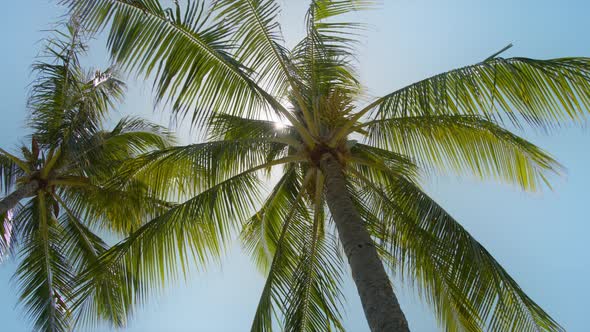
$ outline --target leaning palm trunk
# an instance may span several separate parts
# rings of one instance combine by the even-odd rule
[[[0,216],[4,215],[8,211],[14,208],[18,203],[20,201],[25,198],[33,196],[37,190],[38,190],[39,186],[38,182],[33,180],[20,187],[5,197],[0,201]]]
[[[371,238],[348,193],[345,178],[340,165],[331,155],[325,155],[321,163],[321,168],[325,176],[325,186],[326,200],[336,225],[338,233],[350,266],[352,273],[371,331],[389,331],[394,332],[409,331],[408,324],[394,293],[388,277]]]

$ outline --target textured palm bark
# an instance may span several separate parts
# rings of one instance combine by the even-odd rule
[[[379,257],[373,242],[363,223],[362,219],[355,207],[347,189],[345,177],[340,164],[330,155],[325,155],[321,162],[321,168],[325,176],[325,182],[326,200],[336,225],[340,240],[343,245],[363,307],[371,331],[376,332],[386,331],[391,332],[409,331],[408,324],[394,293],[388,276]]]
[[[7,211],[15,207],[19,201],[25,198],[33,196],[39,187],[39,183],[34,180],[29,182],[24,185],[19,187],[13,192],[8,195],[1,200],[0,201],[0,215],[4,215]]]

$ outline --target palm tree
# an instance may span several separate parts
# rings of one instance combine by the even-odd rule
[[[102,318],[110,319],[115,325],[124,325],[126,317],[116,314],[124,311],[115,307],[130,302],[123,298],[116,287],[124,282],[117,280],[122,265],[103,272],[108,278],[93,280],[80,291],[77,286],[80,273],[97,262],[99,256],[108,249],[108,244],[93,231],[97,229],[125,236],[140,224],[146,215],[158,213],[169,206],[150,198],[147,185],[140,183],[125,187],[109,184],[108,180],[122,163],[140,153],[168,147],[172,142],[169,134],[160,127],[138,119],[126,118],[118,122],[111,131],[104,130],[102,125],[109,109],[121,98],[124,86],[111,70],[86,73],[81,69],[78,57],[85,49],[79,24],[73,21],[62,31],[56,31],[55,36],[50,39],[43,57],[33,67],[37,77],[33,83],[28,106],[30,110],[30,147],[22,146],[19,154],[0,149],[0,186],[6,195],[0,201],[0,254],[4,257],[10,254],[18,254],[20,260],[15,277],[26,312],[33,319],[35,329],[47,331],[69,331],[76,320]]]
[[[280,8],[273,0],[219,0],[208,6],[201,1],[165,9],[157,0],[66,0],[83,18],[90,30],[99,30],[110,24],[108,43],[113,59],[128,70],[153,78],[157,100],[170,106],[178,117],[190,115],[194,124],[208,126],[208,142],[154,152],[141,157],[142,170],[124,172],[127,179],[174,176],[189,186],[189,198],[138,229],[104,256],[103,262],[131,264],[144,286],[130,290],[142,297],[164,279],[177,276],[179,264],[184,269],[190,255],[201,264],[217,257],[234,230],[239,230],[245,247],[268,277],[252,325],[253,331],[272,330],[275,314],[281,313],[286,330],[342,330],[340,285],[345,269],[341,256],[346,255],[371,331],[408,331],[408,325],[394,293],[385,266],[413,286],[433,309],[439,322],[446,330],[495,331],[562,331],[561,326],[521,290],[519,286],[481,244],[418,186],[425,175],[442,171],[493,179],[532,191],[541,189],[551,175],[560,174],[561,166],[544,151],[510,131],[505,127],[550,129],[586,118],[590,99],[590,58],[565,58],[544,60],[500,57],[506,48],[481,62],[434,76],[370,101],[356,77],[354,48],[359,24],[341,21],[343,15],[372,6],[368,0],[312,0],[305,18],[306,35],[292,50],[284,47],[277,18]],[[281,175],[268,192],[261,185],[268,174]],[[158,190],[163,196],[174,190],[167,187]]]

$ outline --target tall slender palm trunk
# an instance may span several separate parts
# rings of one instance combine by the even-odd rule
[[[350,266],[353,278],[357,288],[370,329],[374,332],[402,332],[409,331],[408,324],[394,293],[388,276],[378,255],[373,242],[359,214],[354,205],[347,188],[345,177],[340,164],[330,155],[325,155],[321,162],[321,168],[325,176],[325,182],[326,200],[337,228],[338,233]]]
[[[17,203],[23,199],[28,197],[33,196],[39,187],[39,183],[34,180],[29,182],[24,185],[19,187],[14,191],[5,197],[0,201],[0,215],[4,215],[7,211],[15,207]]]

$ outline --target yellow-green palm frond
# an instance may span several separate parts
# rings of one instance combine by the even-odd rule
[[[90,30],[97,30],[110,23],[111,28],[108,40],[108,46],[115,61],[122,64],[123,69],[138,72],[155,79],[156,99],[172,104],[174,112],[183,116],[192,111],[192,121],[202,123],[204,116],[210,109],[231,114],[254,114],[265,109],[265,104],[256,85],[250,76],[248,69],[243,67],[229,52],[234,48],[229,32],[222,22],[210,19],[211,11],[200,1],[191,2],[184,11],[178,4],[175,8],[164,9],[158,1],[152,0],[127,1],[123,0],[103,0],[73,1],[65,0],[75,11],[83,13],[82,19]],[[146,54],[138,57],[139,53]]]
[[[89,152],[83,152],[87,155],[92,155],[99,156],[107,160],[125,159],[136,156],[140,154],[155,150],[164,149],[174,145],[176,141],[173,134],[164,127],[139,118],[125,117],[118,121],[112,130],[105,130],[98,132],[93,139],[90,146],[84,148]]]
[[[116,269],[110,269],[99,277],[92,279],[92,287],[80,287],[79,278],[87,269],[95,267],[100,256],[108,249],[108,245],[87,226],[63,200],[56,198],[64,212],[59,219],[62,229],[63,252],[71,263],[76,285],[71,294],[73,322],[76,326],[95,326],[101,321],[107,321],[117,327],[125,326],[130,309],[130,300],[124,297],[124,293],[119,290],[127,286],[120,279]]]
[[[371,8],[373,4],[371,1],[312,1],[306,14],[306,36],[294,48],[291,56],[302,82],[305,86],[305,94],[306,100],[315,115],[319,114],[320,105],[316,105],[317,101],[323,97],[337,90],[351,96],[357,96],[360,91],[360,86],[353,66],[356,61],[356,52],[355,47],[357,43],[358,30],[363,28],[362,24],[351,22],[341,22],[340,17],[352,12]]]
[[[531,143],[492,122],[476,116],[466,115],[425,115],[376,120],[367,123],[361,127],[368,132],[367,140],[373,145],[399,153],[412,159],[425,171],[439,170],[461,174],[472,174],[483,179],[490,178],[518,186],[525,190],[537,190],[544,184],[549,185],[548,176],[562,174],[562,166],[544,151]]]
[[[241,235],[244,245],[250,252],[254,260],[263,270],[267,270],[267,278],[256,311],[251,328],[252,331],[273,331],[273,319],[282,310],[282,304],[289,290],[281,287],[289,283],[289,271],[293,271],[297,257],[297,235],[290,231],[290,227],[300,225],[309,219],[309,212],[304,201],[302,188],[308,184],[311,177],[307,174],[301,183],[292,182],[297,179],[295,168],[290,168],[291,174],[283,176],[262,207],[254,216],[247,221]],[[278,210],[281,203],[287,204],[287,209]],[[293,198],[287,201],[286,197]]]
[[[54,147],[65,144],[72,144],[98,131],[106,117],[109,109],[121,100],[125,84],[118,79],[116,71],[111,68],[104,71],[98,70],[85,71],[81,66],[79,57],[87,52],[85,42],[87,37],[77,18],[73,17],[64,29],[55,30],[52,37],[46,40],[47,45],[42,58],[33,65],[33,72],[36,77],[32,84],[27,104],[30,111],[29,125],[33,128],[35,138],[40,146],[47,146]]]
[[[300,148],[302,144],[297,133],[294,128],[288,125],[267,120],[253,119],[221,114],[216,114],[210,119],[208,129],[209,138],[215,140],[246,140],[255,138],[258,139],[264,139],[281,143]]]
[[[129,274],[121,277],[135,282],[123,290],[127,297],[141,303],[149,293],[159,290],[164,286],[164,282],[176,279],[180,269],[186,276],[188,260],[195,260],[198,266],[203,268],[209,260],[216,259],[225,247],[231,234],[236,228],[239,222],[247,219],[253,214],[261,196],[261,188],[257,172],[273,165],[277,165],[290,161],[279,159],[270,163],[263,163],[217,182],[182,203],[177,204],[137,229],[127,238],[110,249],[101,259],[100,266],[125,266]],[[92,270],[85,278],[90,286],[90,280],[96,277]]]
[[[590,104],[590,58],[563,58],[544,60],[521,58],[502,58],[496,57],[477,64],[449,71],[418,82],[380,98],[368,107],[374,110],[370,117],[378,120],[397,117],[412,116],[447,115],[474,115],[498,122],[507,122],[518,127],[526,125],[544,129],[551,129],[574,121],[579,123],[586,118]]]
[[[564,331],[559,325],[529,297],[482,245],[476,240],[453,218],[414,184],[400,177],[392,180],[393,185],[385,186],[370,185],[365,179],[360,179],[358,192],[367,208],[365,218],[373,230],[373,234],[386,253],[385,258],[389,260],[394,271],[417,290],[420,295],[432,306],[441,324],[448,330],[493,331],[515,330],[522,331]]]
[[[295,330],[306,331],[324,331],[333,329],[344,330],[340,322],[340,310],[342,263],[338,254],[334,247],[335,239],[326,238],[323,231],[326,219],[324,196],[324,177],[319,173],[314,176],[315,184],[315,191],[311,197],[310,209],[313,213],[312,223],[302,225],[301,244],[299,258],[291,279],[289,287],[289,293],[286,298],[285,325]]]
[[[272,317],[281,312],[283,320],[280,324],[289,329],[305,331],[343,330],[340,320],[341,298],[340,286],[342,273],[341,269],[342,263],[330,241],[321,230],[326,222],[322,197],[323,185],[315,183],[316,192],[311,197],[312,202],[306,203],[307,189],[310,181],[321,181],[321,176],[311,176],[308,172],[298,188],[290,188],[289,177],[284,177],[273,191],[259,215],[249,221],[249,228],[245,233],[247,244],[253,245],[255,257],[260,251],[261,242],[270,241],[268,248],[272,256],[265,285],[262,292],[251,329],[253,331],[271,331],[273,327]],[[273,228],[267,231],[266,226]]]
[[[89,184],[77,186],[68,186],[60,189],[59,193],[75,213],[85,220],[87,225],[104,232],[108,231],[121,236],[125,236],[145,223],[149,219],[159,215],[175,204],[153,196],[147,185],[138,181],[130,181],[123,187],[107,185],[103,186]]]
[[[292,166],[288,166],[286,171],[273,188],[258,211],[247,220],[244,220],[240,235],[244,247],[250,254],[254,262],[261,271],[266,274],[270,267],[277,248],[280,244],[280,236],[282,227],[281,222],[285,220],[290,210],[302,189],[303,183],[302,175],[298,174],[297,167]],[[305,211],[299,211],[290,218],[306,217]]]
[[[64,251],[61,235],[61,226],[53,216],[52,210],[55,203],[53,198],[40,194],[28,202],[14,219],[14,223],[18,226],[21,259],[15,275],[20,292],[20,299],[26,308],[26,313],[33,321],[35,328],[42,331],[68,331],[71,327],[70,315],[74,276],[69,262]]]
[[[350,166],[357,172],[359,172],[372,181],[378,183],[387,182],[393,175],[398,176],[404,176],[415,179],[418,177],[418,166],[409,158],[401,154],[376,147],[355,142],[351,142],[350,155],[348,159]]]
[[[287,144],[275,142],[262,138],[248,138],[223,141],[216,141],[173,147],[148,153],[128,161],[121,167],[119,174],[114,181],[123,183],[131,179],[139,180],[149,186],[155,196],[163,199],[167,199],[176,192],[182,195],[190,195],[196,191],[203,190],[217,183],[241,172],[246,171],[263,163],[271,163],[276,160],[287,156]]]
[[[236,59],[254,72],[257,83],[275,96],[284,96],[289,88],[298,89],[297,79],[293,71],[293,66],[290,62],[287,49],[283,45],[283,40],[278,21],[280,8],[275,0],[216,0],[214,6],[215,14],[220,21],[224,22],[224,26],[231,30],[233,42],[238,46],[235,52]]]

